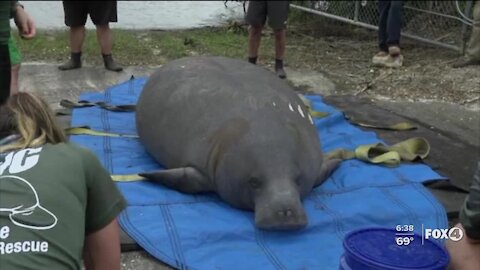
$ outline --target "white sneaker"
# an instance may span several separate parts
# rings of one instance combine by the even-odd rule
[[[388,53],[381,51],[374,55],[372,59],[372,63],[377,66],[384,66],[389,57]]]
[[[397,68],[402,66],[403,64],[403,55],[399,54],[401,55],[394,56],[388,55],[388,58],[386,62],[385,60],[384,66],[392,68]]]

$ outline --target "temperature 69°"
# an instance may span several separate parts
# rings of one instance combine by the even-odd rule
[[[410,243],[414,241],[414,238],[412,237],[396,237],[396,241],[397,245],[402,246],[402,245],[404,246],[408,246]]]

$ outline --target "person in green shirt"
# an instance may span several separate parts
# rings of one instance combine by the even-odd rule
[[[26,92],[20,92],[11,96],[5,104],[0,107],[0,269],[18,270],[39,269],[82,269],[82,257],[86,269],[97,269],[120,270],[120,243],[119,228],[116,218],[126,206],[126,201],[112,180],[109,173],[104,169],[95,154],[88,150],[67,141],[62,129],[55,122],[54,115],[44,100]]]
[[[465,55],[456,60],[452,65],[453,68],[463,68],[461,67],[480,65],[480,0],[477,0],[474,2],[472,27],[469,41],[465,49]]]
[[[15,93],[19,92],[19,75],[21,64],[22,59],[22,55],[20,51],[17,43],[14,38],[13,33],[10,38],[8,43],[9,49],[10,58],[11,66],[11,76],[10,93],[11,95]]]
[[[36,27],[34,21],[24,9],[24,7],[16,1],[0,1],[0,105],[6,102],[10,94],[11,74],[11,68],[10,55],[8,43],[10,36],[11,29],[10,28],[10,19],[14,18],[16,24],[19,30],[20,36],[25,39],[30,39],[36,36]]]
[[[464,233],[463,237],[458,241],[448,240],[446,246],[449,252],[451,259],[450,269],[457,270],[480,269],[480,160],[477,164],[477,169],[473,179],[469,194],[466,199],[459,215],[460,222],[455,227],[460,228]]]

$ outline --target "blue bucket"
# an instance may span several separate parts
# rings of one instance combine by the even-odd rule
[[[340,258],[340,270],[404,270],[408,269],[423,270],[446,270],[451,259],[445,248],[433,241],[429,240],[422,240],[422,236],[412,232],[409,236],[397,236],[397,231],[390,228],[369,228],[352,231],[345,238],[343,244],[345,251],[344,255]],[[409,242],[408,245],[399,245],[396,240],[396,237],[407,237]]]

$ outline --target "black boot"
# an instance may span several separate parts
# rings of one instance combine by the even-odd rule
[[[114,61],[112,56],[111,54],[105,55],[107,54],[102,54],[104,62],[105,68],[108,70],[112,71],[119,72],[123,70],[123,67],[118,64],[118,63]]]
[[[283,60],[276,59],[275,62],[275,72],[279,78],[284,79],[286,78],[286,74],[283,68]]]
[[[248,60],[249,63],[256,64],[257,60],[258,57],[249,57]]]
[[[66,62],[58,67],[61,70],[68,70],[81,68],[82,65],[81,60],[81,52],[75,53],[72,52],[69,61]]]

